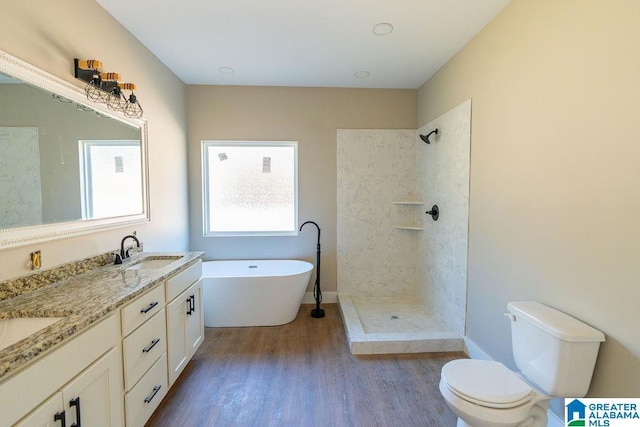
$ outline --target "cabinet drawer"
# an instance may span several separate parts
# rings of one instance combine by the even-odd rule
[[[125,381],[125,389],[130,390],[143,375],[162,354],[166,352],[166,322],[165,311],[163,308],[139,328],[123,340],[124,373]]]
[[[175,276],[167,280],[166,285],[166,294],[167,302],[171,301],[191,285],[201,278],[202,274],[202,262],[198,260],[198,262]]]
[[[168,391],[167,374],[167,363],[166,354],[163,354],[155,363],[130,392],[125,395],[126,415],[126,426],[143,426],[158,406]]]
[[[163,286],[159,286],[137,298],[126,306],[121,310],[122,322],[122,335],[125,336],[132,332],[136,328],[164,307],[165,303],[164,292]]]

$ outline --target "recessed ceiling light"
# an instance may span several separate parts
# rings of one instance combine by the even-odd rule
[[[225,74],[231,74],[235,73],[235,70],[233,68],[229,67],[219,67],[218,70],[220,73]]]
[[[392,24],[383,22],[375,25],[374,24],[373,30],[372,30],[374,34],[380,36],[384,36],[390,34],[393,30],[394,28]]]
[[[362,79],[366,78],[370,76],[370,72],[366,71],[358,71],[354,73],[354,77],[359,78],[357,79]]]

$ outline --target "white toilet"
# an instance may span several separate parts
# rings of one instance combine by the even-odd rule
[[[454,360],[443,366],[439,388],[447,404],[458,417],[458,427],[509,427],[513,426],[542,427],[547,426],[547,410],[551,397],[582,397],[587,393],[595,364],[600,343],[606,340],[603,333],[566,314],[536,302],[512,302],[507,305],[509,313],[505,314],[511,319],[512,344],[514,360],[521,373],[515,373],[499,362],[468,359]]]

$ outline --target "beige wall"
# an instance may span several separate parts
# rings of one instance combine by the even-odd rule
[[[41,249],[44,268],[115,249],[124,235],[136,229],[145,244],[145,250],[182,250],[188,248],[188,237],[185,105],[185,85],[94,1],[78,0],[63,0],[52,2],[44,0],[3,2],[0,18],[0,49],[81,87],[85,86],[73,77],[73,58],[100,59],[108,70],[118,72],[128,81],[132,81],[139,86],[137,93],[149,125],[149,142],[151,223],[133,227],[0,251],[0,280],[28,273],[27,260],[31,251]]]
[[[206,251],[205,259],[298,258],[315,262],[316,242],[315,228],[306,228],[297,237],[254,237],[202,238],[201,140],[298,140],[299,184],[299,221],[315,220],[322,229],[322,259],[321,284],[324,291],[336,291],[336,129],[415,129],[416,90],[378,90],[356,89],[224,86],[187,86],[190,201],[190,233],[191,249]]]
[[[608,339],[601,349],[590,395],[606,397],[640,397],[640,268],[640,119],[640,53],[640,3],[635,0],[515,0],[418,91],[418,126],[425,123],[468,98],[473,98],[472,119],[470,217],[467,330],[469,337],[493,357],[512,365],[509,326],[502,316],[509,300],[537,300],[569,313],[603,331]]]

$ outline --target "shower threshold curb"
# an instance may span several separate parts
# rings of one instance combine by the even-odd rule
[[[350,297],[338,297],[340,311],[347,336],[350,350],[352,354],[391,354],[437,352],[455,352],[464,350],[464,339],[455,332],[432,331],[397,333],[365,333],[357,312]]]

